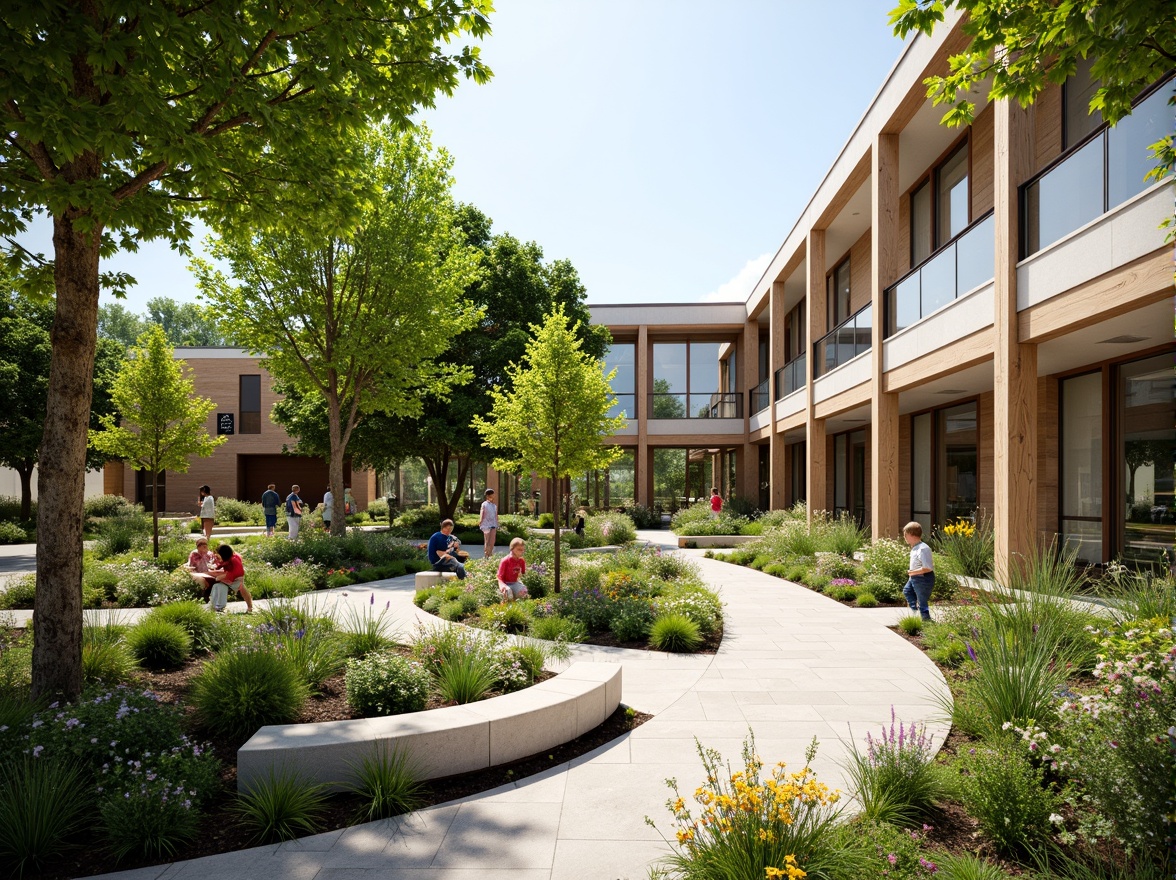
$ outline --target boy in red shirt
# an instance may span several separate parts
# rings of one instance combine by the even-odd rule
[[[247,613],[252,613],[253,607],[252,597],[244,585],[244,569],[242,557],[234,552],[231,546],[227,544],[222,544],[217,551],[221,561],[219,570],[215,574],[216,581],[223,584],[237,592],[247,605]],[[222,593],[214,588],[213,595],[214,610],[223,612],[227,599],[227,589]]]
[[[499,565],[497,576],[499,587],[499,593],[504,603],[518,599],[527,597],[527,589],[521,582],[521,578],[526,570],[526,563],[523,557],[525,549],[525,543],[522,538],[516,537],[511,540],[509,547],[509,554],[503,558]]]

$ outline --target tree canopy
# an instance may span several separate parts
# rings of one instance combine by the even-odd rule
[[[159,237],[179,246],[190,236],[190,213],[198,208],[213,225],[265,227],[330,213],[346,226],[371,195],[351,172],[364,160],[354,137],[376,119],[405,126],[415,110],[454,90],[463,75],[482,82],[490,76],[475,48],[458,42],[488,34],[490,0],[423,0],[410,4],[379,0],[326,3],[304,0],[185,3],[175,0],[127,0],[121,3],[8,3],[0,17],[0,109],[6,124],[0,143],[0,237],[20,233],[38,210],[53,220],[53,259],[38,267],[52,270],[56,301],[49,389],[39,472],[38,547],[32,691],[74,697],[81,691],[81,535],[87,431],[95,350],[101,255]]]
[[[459,297],[478,272],[477,252],[465,244],[454,223],[449,158],[444,151],[433,152],[426,130],[403,134],[386,127],[364,139],[368,173],[375,176],[380,197],[372,202],[353,231],[340,235],[307,228],[222,236],[211,245],[212,254],[230,264],[236,284],[206,262],[195,262],[200,286],[222,321],[245,346],[264,355],[262,363],[283,389],[314,407],[315,400],[325,408],[330,484],[343,486],[343,462],[356,424],[374,411],[403,416],[419,415],[423,398],[443,399],[470,376],[469,370],[438,357],[479,319],[477,310]],[[345,528],[342,493],[336,492],[333,527],[340,532]]]
[[[216,405],[213,401],[194,395],[194,387],[185,362],[176,359],[162,327],[153,323],[139,338],[114,379],[111,396],[119,414],[100,417],[102,429],[90,433],[90,443],[94,448],[112,458],[122,459],[135,470],[145,470],[150,476],[153,490],[158,473],[167,470],[183,473],[188,470],[191,456],[207,457],[228,439],[223,436],[212,438],[207,434],[206,421]],[[153,504],[153,555],[158,556],[158,530],[159,504]]]
[[[158,324],[163,330],[169,342],[174,346],[220,346],[232,344],[223,331],[215,313],[198,303],[176,301],[166,297],[157,297],[148,301],[146,314],[142,316],[133,313],[120,303],[101,305],[98,311],[98,337],[116,340],[126,347],[132,347],[149,324]]]
[[[475,416],[474,424],[489,446],[500,451],[493,466],[506,471],[534,471],[550,478],[556,487],[562,478],[607,466],[620,455],[620,449],[603,445],[603,438],[617,433],[627,424],[624,416],[608,417],[609,409],[617,403],[609,384],[616,373],[603,374],[601,361],[585,352],[575,328],[561,308],[556,307],[541,325],[531,325],[532,336],[521,363],[508,368],[511,389],[497,387],[492,393],[493,407],[488,417]],[[555,529],[555,587],[560,588],[560,528]]]

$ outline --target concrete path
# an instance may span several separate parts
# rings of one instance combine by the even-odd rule
[[[938,745],[947,733],[947,724],[937,720],[936,695],[947,693],[944,679],[920,651],[884,627],[891,617],[851,609],[806,589],[750,569],[698,558],[705,579],[720,590],[726,606],[725,636],[720,651],[714,656],[684,656],[581,646],[575,656],[624,664],[623,702],[656,717],[616,742],[536,777],[395,820],[367,824],[286,843],[105,876],[123,879],[288,877],[300,880],[460,880],[635,880],[646,876],[646,867],[669,851],[665,841],[643,821],[649,815],[672,838],[665,779],[676,776],[686,794],[704,781],[694,738],[737,764],[742,740],[751,729],[767,767],[782,759],[797,770],[814,735],[822,744],[814,766],[823,782],[845,788],[839,766],[849,744],[889,723],[892,707],[902,721],[926,720]],[[411,604],[412,586],[408,578],[340,591],[326,601],[383,606],[387,601],[404,626],[424,616]],[[641,538],[668,545],[673,535],[648,531]]]

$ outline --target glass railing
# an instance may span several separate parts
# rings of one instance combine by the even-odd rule
[[[686,394],[682,393],[651,393],[649,397],[649,418],[657,419],[706,418],[742,418],[742,395],[737,393]]]
[[[1135,106],[1130,116],[1123,118],[1112,128],[1106,128],[1022,187],[1022,257],[1026,257],[1050,245],[1146,189],[1154,182],[1144,178],[1157,164],[1149,146],[1171,133],[1172,114],[1167,102],[1173,91],[1173,81],[1169,80]]]
[[[769,390],[769,380],[766,378],[749,391],[750,409],[751,413],[757,413],[769,407],[771,402]]]
[[[994,215],[990,212],[972,224],[933,255],[884,292],[886,311],[884,336],[888,337],[916,323],[958,297],[994,279]]]
[[[842,365],[860,354],[871,349],[872,305],[867,305],[839,325],[814,345],[814,379]]]
[[[802,353],[775,372],[775,384],[774,391],[776,400],[781,399],[806,385],[806,355]]]

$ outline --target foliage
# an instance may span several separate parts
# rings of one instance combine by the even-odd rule
[[[620,455],[616,447],[603,447],[601,438],[616,434],[626,424],[624,417],[609,418],[608,411],[616,403],[609,384],[614,374],[604,375],[599,361],[584,350],[574,315],[572,325],[563,306],[556,306],[541,324],[531,324],[532,338],[521,362],[507,369],[513,387],[509,392],[499,389],[492,392],[493,406],[487,419],[477,414],[472,421],[487,445],[503,452],[493,460],[496,469],[513,472],[534,471],[551,477],[554,483],[568,476],[606,467]],[[561,591],[561,532],[555,530],[555,592]]]
[[[380,653],[347,662],[346,671],[346,690],[348,704],[359,713],[369,717],[419,711],[425,708],[431,685],[430,674],[420,662],[410,660],[394,653]]]
[[[864,849],[869,859],[868,867],[865,871],[852,875],[856,879],[883,877],[889,880],[941,880],[939,856],[928,857],[923,845],[932,826],[924,825],[922,830],[905,829],[883,821],[857,819],[843,828],[842,834],[846,846]]]
[[[121,790],[101,798],[99,810],[104,840],[118,860],[130,857],[159,859],[173,855],[180,845],[195,837],[199,830],[200,817],[195,789],[186,789],[183,779],[171,778],[133,766],[127,768]]]
[[[407,753],[384,742],[378,742],[373,745],[373,754],[364,757],[358,765],[353,767],[356,778],[349,789],[365,801],[365,807],[361,809],[357,819],[366,822],[387,818],[415,811],[423,802],[424,787],[419,778],[419,773]]]
[[[32,574],[9,577],[0,593],[0,609],[27,609],[33,607],[36,587],[36,577]]]
[[[327,805],[327,786],[312,782],[290,768],[271,768],[266,776],[252,780],[250,790],[239,796],[235,811],[244,823],[253,829],[255,842],[264,843],[291,840],[314,833],[318,828],[319,817]]]
[[[227,264],[236,283],[209,262],[196,262],[202,293],[217,309],[223,323],[248,347],[265,355],[262,361],[284,396],[274,407],[274,418],[299,440],[299,452],[327,458],[330,485],[344,486],[344,462],[354,428],[367,414],[378,411],[395,416],[418,416],[424,396],[446,398],[449,386],[470,380],[470,370],[440,358],[452,340],[474,326],[480,314],[459,295],[477,276],[477,255],[464,243],[456,226],[450,190],[452,162],[444,150],[434,151],[427,129],[400,130],[389,124],[359,135],[351,147],[363,162],[362,188],[375,194],[350,229],[326,229],[310,237],[299,227],[226,232],[212,244],[211,255]],[[345,529],[343,492],[335,493],[332,531],[339,536]],[[318,426],[301,443],[305,425]]]
[[[901,589],[908,579],[909,549],[903,542],[888,538],[878,538],[865,548],[862,566],[868,575],[887,580]],[[875,591],[879,599],[884,598]],[[871,584],[877,583],[871,577]]]
[[[115,341],[125,348],[131,347],[149,324],[158,324],[172,346],[224,346],[234,344],[216,326],[216,317],[212,310],[198,303],[176,301],[166,297],[155,297],[147,301],[147,312],[141,317],[132,313],[120,303],[108,303],[100,305],[98,311],[98,337]]]
[[[898,628],[908,635],[917,635],[923,632],[927,622],[917,615],[906,615],[898,621]]]
[[[662,522],[660,513],[645,506],[640,504],[636,504],[629,508],[625,511],[632,520],[636,529],[656,529],[661,527]]]
[[[339,672],[343,667],[345,657],[343,642],[337,637],[334,620],[308,613],[296,613],[290,605],[283,603],[272,604],[260,612],[261,622],[253,628],[253,645],[259,650],[275,654],[294,669],[306,687],[312,690],[320,690],[324,681]]]
[[[670,613],[658,617],[650,627],[649,640],[651,647],[660,651],[688,653],[697,650],[701,645],[703,640],[697,623],[684,615],[676,613]]]
[[[154,608],[145,616],[144,620],[157,620],[173,623],[183,628],[191,638],[193,649],[200,651],[209,651],[213,650],[217,620],[215,614],[206,606],[195,600],[170,603]]]
[[[615,603],[600,587],[592,589],[573,589],[560,593],[555,597],[554,608],[556,614],[575,619],[581,622],[590,634],[607,631],[616,611]]]
[[[623,513],[602,513],[590,516],[586,518],[583,538],[585,546],[594,547],[600,547],[612,545],[624,545],[630,543],[636,539],[636,529],[631,519]]]
[[[390,607],[389,603],[375,615],[373,602],[360,611],[353,606],[347,605],[340,635],[344,651],[348,658],[357,658],[386,650],[394,644],[388,634],[390,622],[387,618]]]
[[[959,788],[963,803],[978,821],[982,830],[1004,851],[1018,851],[1046,836],[1051,825],[1050,817],[1054,812],[1055,800],[1044,785],[1044,769],[1032,763],[1028,755],[1008,735],[998,735],[969,750],[958,759],[957,765],[961,773]]]
[[[166,599],[173,581],[173,575],[142,561],[121,565],[111,566],[119,578],[115,591],[115,601],[122,607],[136,608],[162,604]],[[191,579],[185,574],[181,573],[179,582],[190,594],[194,589]]]
[[[878,606],[879,602],[877,598],[872,593],[863,591],[857,595],[856,600],[857,606],[863,608],[874,608]]]
[[[132,653],[143,666],[153,669],[173,669],[182,665],[188,658],[191,652],[193,641],[189,634],[180,624],[161,619],[148,617],[142,620],[128,631],[126,635],[127,644]]]
[[[437,691],[445,700],[460,704],[475,702],[484,698],[494,686],[498,677],[498,669],[492,655],[479,650],[469,650],[457,654],[436,665],[433,671]]]
[[[854,747],[849,756],[846,769],[864,818],[909,827],[930,816],[937,801],[945,796],[943,781],[935,764],[931,737],[926,732],[925,726],[912,723],[906,728],[897,720],[892,706],[890,728],[884,726],[878,739],[867,733],[867,748],[863,754]]]
[[[722,619],[722,605],[717,595],[707,589],[686,584],[665,589],[653,602],[658,617],[673,614],[685,616],[695,624],[702,635],[708,636],[717,632]]]
[[[19,544],[29,542],[29,535],[24,529],[15,523],[6,521],[0,521],[0,544]]]
[[[944,854],[939,856],[937,864],[938,868],[936,880],[1007,880],[1007,875],[999,866],[986,861],[970,852],[961,854]]]
[[[129,682],[136,668],[136,662],[127,645],[121,638],[114,641],[91,641],[86,639],[85,631],[82,653],[83,676],[87,684],[96,683],[109,686]]]
[[[1164,577],[1155,577],[1149,572],[1136,571],[1118,562],[1111,562],[1107,567],[1096,588],[1099,595],[1111,598],[1110,614],[1118,622],[1156,618],[1171,619],[1176,618],[1176,583],[1171,573]]]
[[[618,603],[619,607],[610,622],[609,627],[613,634],[622,642],[642,641],[648,636],[655,617],[653,606],[649,600],[631,597]]]
[[[733,514],[727,506],[720,513],[718,517],[713,516],[708,499],[680,509],[671,518],[671,530],[680,536],[695,535],[737,535],[741,533],[742,528],[750,522],[749,517]]]
[[[935,551],[946,557],[951,572],[969,577],[982,578],[991,578],[994,569],[995,537],[993,520],[983,512],[978,510],[973,521],[962,517],[953,523],[948,523],[937,531],[932,541]]]
[[[295,667],[276,653],[243,648],[223,652],[207,663],[193,680],[190,699],[200,724],[212,733],[236,741],[242,741],[265,725],[289,723],[296,718],[308,696],[308,689]]]
[[[811,527],[817,544],[817,549],[837,554],[849,558],[869,542],[869,527],[860,525],[849,513],[843,513],[837,517],[832,517],[826,514],[814,515],[813,522]]]
[[[26,757],[18,760],[0,761],[0,861],[15,875],[22,876],[27,869],[37,873],[49,858],[59,853],[71,833],[83,825],[92,806],[92,791],[84,786],[84,774],[74,763],[64,760]]]
[[[667,780],[674,797],[666,802],[674,820],[676,842],[665,863],[669,876],[684,880],[762,878],[808,878],[828,880],[839,876],[858,861],[856,852],[840,846],[835,831],[837,794],[818,781],[810,766],[816,752],[815,739],[806,753],[806,766],[796,773],[788,774],[783,763],[777,764],[767,778],[761,777],[763,763],[756,752],[754,738],[750,732],[743,745],[743,770],[732,771],[717,751],[697,745],[707,781],[694,792],[694,799],[702,808],[697,819],[680,794],[676,780]]]
[[[136,505],[134,507],[102,519],[97,525],[96,530],[97,535],[95,548],[99,558],[106,559],[145,546],[152,535],[152,526],[146,515],[140,506]]]
[[[581,621],[556,614],[546,616],[532,618],[528,634],[531,638],[552,641],[560,641],[572,643],[583,642],[588,636],[586,629]]]

